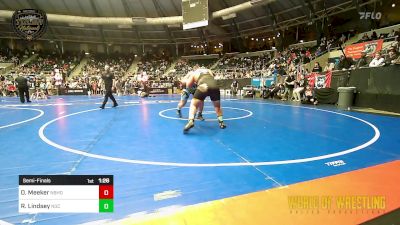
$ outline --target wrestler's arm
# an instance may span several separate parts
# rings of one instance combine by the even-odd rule
[[[195,74],[192,73],[187,75],[186,84],[186,88],[188,89],[192,87],[194,85],[195,81],[194,76]]]

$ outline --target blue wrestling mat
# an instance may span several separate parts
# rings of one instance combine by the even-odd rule
[[[175,110],[180,97],[176,95],[166,95],[152,98],[118,97],[119,107],[100,110],[101,97],[65,96],[20,105],[17,98],[0,98],[0,221],[16,224],[78,224],[104,220],[111,221],[128,217],[140,213],[150,213],[258,191],[346,172],[400,159],[399,118],[338,110],[333,106],[313,106],[269,101],[238,99],[226,99],[222,101],[226,130],[219,129],[211,102],[205,102],[204,116],[207,121],[196,121],[194,128],[186,136],[182,131],[187,119],[178,118]],[[107,174],[114,175],[114,214],[18,214],[18,176],[22,174]],[[174,193],[166,198],[157,198],[163,193]],[[187,107],[183,109],[183,116],[189,115]],[[341,159],[340,164],[334,164]]]

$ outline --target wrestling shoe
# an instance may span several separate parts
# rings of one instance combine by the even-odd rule
[[[112,107],[114,108],[118,106],[118,103],[115,103]]]
[[[101,106],[98,108],[103,109],[105,108],[105,106]]]
[[[203,114],[198,114],[196,118],[197,120],[204,121],[205,120],[202,115]]]
[[[182,118],[182,113],[180,109],[177,109],[177,115],[180,117],[178,118]]]
[[[219,122],[219,126],[221,129],[225,129],[226,127],[226,126],[223,121],[221,121]]]
[[[194,127],[194,121],[193,120],[189,120],[187,124],[185,125],[184,130],[183,129],[184,134],[188,133],[189,130]]]

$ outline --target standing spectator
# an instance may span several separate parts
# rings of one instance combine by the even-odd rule
[[[0,96],[6,96],[6,86],[5,77],[1,75],[0,76]]]
[[[239,88],[239,84],[237,80],[235,78],[231,85],[231,91],[233,96],[236,96]]]
[[[285,78],[285,92],[282,100],[284,101],[288,99],[291,100],[293,94],[293,90],[295,85],[295,78],[293,73],[289,73],[289,76]],[[289,98],[286,98],[287,97]]]
[[[25,103],[25,99],[24,96],[26,97],[26,101],[29,103],[31,102],[29,98],[29,91],[28,80],[20,73],[16,79],[15,80],[17,84],[19,93],[19,95],[21,103]]]

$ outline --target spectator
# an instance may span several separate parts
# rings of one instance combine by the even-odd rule
[[[391,44],[391,48],[392,47],[397,51],[395,52],[399,52],[400,50],[399,37],[398,35],[395,39],[395,41]]]
[[[256,93],[256,92],[253,86],[252,85],[251,89],[246,91],[245,96],[245,97],[249,97],[254,98]]]
[[[236,96],[239,89],[239,84],[237,80],[235,78],[231,85],[231,91],[233,96]]]
[[[314,96],[313,91],[309,85],[307,85],[305,91],[305,100],[301,103],[308,104],[312,104],[317,105],[318,103],[317,99]]]
[[[286,92],[285,85],[281,83],[276,87],[277,92],[276,90],[276,94],[275,96],[283,100]]]
[[[388,38],[391,38],[396,36],[395,30],[393,28],[392,31],[389,33]]]
[[[359,42],[363,42],[370,41],[370,39],[367,33],[365,33],[362,38],[361,38]]]
[[[265,99],[272,98],[272,99],[276,96],[279,91],[280,91],[280,90],[282,86],[284,90],[284,87],[279,84],[280,85],[275,85],[274,81],[273,83],[272,81],[271,84],[267,89],[265,94],[264,92],[263,98]]]
[[[285,91],[282,100],[284,101],[288,99],[291,100],[293,94],[293,90],[295,85],[295,78],[293,73],[289,73],[289,76],[285,78],[285,82],[284,80],[285,86]],[[286,98],[287,97],[289,98]]]
[[[358,59],[356,63],[356,68],[364,67],[368,65],[367,56],[365,52],[362,52],[361,54],[361,58]]]
[[[399,37],[400,35],[400,27],[395,33],[395,37]]]
[[[350,68],[352,63],[351,60],[352,59],[347,58],[343,55],[341,55],[339,62],[337,66],[337,70],[346,70]]]
[[[383,58],[379,52],[378,51],[375,55],[374,59],[370,62],[369,67],[376,67],[383,66],[384,64],[385,59]]]
[[[393,47],[391,47],[388,54],[385,58],[385,65],[388,65],[395,64],[396,61],[399,56],[399,55]]]
[[[340,39],[339,38],[340,42],[340,43],[344,43],[346,41],[346,37],[344,33],[343,33]]]
[[[381,33],[378,38],[379,39],[383,39],[387,38],[388,33]]]
[[[377,33],[374,31],[372,34],[370,39],[373,40],[377,40],[378,38]]]
[[[324,70],[324,72],[329,71],[330,71],[334,70],[335,66],[336,65],[332,62],[329,63],[329,61],[324,68],[323,72]]]
[[[315,61],[314,66],[312,70],[312,72],[321,73],[322,72],[322,68],[319,63],[320,62],[316,62]]]
[[[297,81],[296,82],[296,87],[293,92],[294,100],[295,101],[301,101],[301,96],[304,91],[306,86],[307,86],[307,81],[304,76],[305,75],[301,75],[299,80]]]

